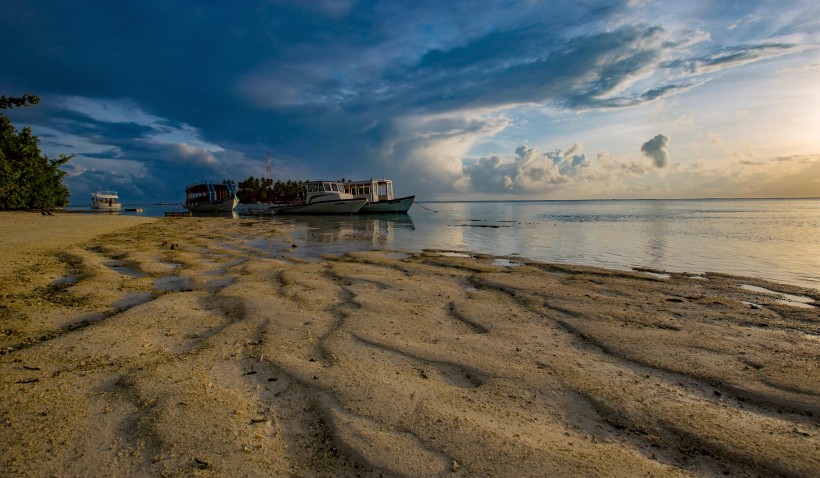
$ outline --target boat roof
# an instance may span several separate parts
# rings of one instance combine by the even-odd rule
[[[96,192],[92,194],[95,195],[111,195],[116,196],[118,192],[114,191],[106,190],[101,190]]]
[[[372,179],[364,180],[348,181],[343,184],[363,185],[375,183],[392,183],[392,180],[387,179],[383,178],[379,179],[371,178]]]
[[[187,184],[186,189],[202,185],[212,184],[213,185],[224,185],[230,183],[236,183],[236,181],[231,179],[204,179],[199,181]]]

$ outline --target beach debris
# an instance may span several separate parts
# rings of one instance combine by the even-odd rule
[[[298,245],[294,243],[294,244],[291,245],[291,248],[295,248],[299,247]]]
[[[418,371],[420,377],[424,379],[427,379],[428,377],[426,373],[423,369],[419,368],[415,369]]]
[[[204,470],[208,468],[209,464],[206,462],[197,458],[194,458],[195,465],[197,469],[202,470]]]

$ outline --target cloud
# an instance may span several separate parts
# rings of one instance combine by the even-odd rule
[[[714,72],[728,68],[735,67],[770,58],[798,51],[798,45],[791,43],[770,43],[733,45],[720,48],[701,57],[671,61],[664,64],[664,68],[678,69],[691,74],[701,74]]]
[[[664,168],[668,164],[669,158],[668,146],[669,142],[669,138],[662,134],[658,134],[641,146],[641,152],[647,157],[653,160],[655,166],[659,168]]]
[[[476,143],[483,138],[490,137],[509,126],[509,120],[503,116],[484,115],[479,112],[464,112],[456,114],[446,114],[400,118],[390,124],[387,130],[380,133],[387,137],[378,154],[384,158],[383,163],[375,165],[374,170],[396,170],[408,177],[423,194],[429,191],[451,191],[463,190],[466,186],[466,179],[463,174],[462,160]],[[372,172],[366,176],[377,175]]]
[[[178,191],[183,176],[230,175],[237,178],[263,174],[265,153],[269,150],[276,159],[274,174],[305,178],[402,174],[421,195],[471,188],[528,194],[592,180],[591,176],[639,174],[640,165],[617,163],[612,169],[587,167],[579,152],[557,158],[530,148],[513,154],[514,145],[538,139],[538,126],[525,131],[515,114],[540,110],[574,115],[592,132],[590,119],[614,110],[637,107],[676,96],[695,94],[725,70],[805,50],[813,31],[812,16],[795,14],[813,8],[810,2],[789,4],[793,21],[765,22],[767,5],[746,1],[727,7],[705,3],[693,9],[638,0],[485,2],[477,9],[474,1],[422,2],[380,2],[272,0],[236,5],[211,4],[194,8],[180,2],[151,6],[90,0],[82,10],[62,0],[16,3],[0,21],[0,43],[15,46],[6,52],[0,83],[5,95],[28,91],[41,95],[40,106],[8,114],[28,121],[55,152],[78,153],[77,162],[94,159],[113,174],[112,179],[130,178],[147,195]],[[507,155],[474,152],[487,141],[502,138]],[[140,179],[125,161],[139,161],[153,180]],[[658,167],[666,166],[669,154],[663,149],[651,156]],[[575,133],[567,142],[592,140]]]
[[[742,18],[736,21],[727,27],[727,30],[731,31],[736,29],[741,26],[750,24],[758,22],[763,19],[759,15],[753,14],[747,14]]]
[[[482,158],[470,165],[464,166],[463,173],[469,181],[469,191],[474,192],[515,193],[547,193],[567,184],[573,183],[581,175],[583,170],[590,167],[590,162],[582,152],[582,145],[576,143],[566,151],[558,150],[542,153],[536,148],[521,146],[515,150],[515,157],[511,162],[494,155]]]

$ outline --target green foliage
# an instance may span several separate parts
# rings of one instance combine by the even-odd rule
[[[271,180],[260,178],[251,177],[239,183],[238,188],[238,195],[242,203],[254,203],[258,202],[269,203],[284,203],[296,201],[304,196],[304,184],[300,181],[293,181],[289,180],[285,182],[279,181],[274,182]]]
[[[32,135],[30,128],[25,128],[18,133],[6,115],[0,115],[0,210],[43,209],[66,206],[70,192],[61,182],[66,173],[58,168],[75,156],[60,155],[57,159],[51,159],[40,153],[37,136]],[[21,98],[8,98],[0,95],[0,110],[15,106],[25,106],[39,102],[38,97],[31,95],[25,95]]]
[[[12,97],[8,97],[0,95],[0,109],[9,109],[15,107],[34,105],[39,103],[39,97],[29,94],[24,94],[21,98]]]

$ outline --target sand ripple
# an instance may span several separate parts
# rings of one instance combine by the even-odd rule
[[[403,254],[375,251],[309,261],[288,257],[289,242],[276,254],[251,247],[262,238],[287,238],[288,231],[276,222],[187,218],[162,220],[40,253],[2,277],[3,301],[0,311],[0,414],[0,467],[6,475],[321,476],[813,476],[820,474],[820,319],[818,309],[790,307],[740,284],[819,298],[818,292],[723,275],[698,278],[536,263],[517,257],[515,267],[491,257],[437,253]],[[111,260],[139,273],[119,274]],[[72,281],[53,282],[70,274]]]

